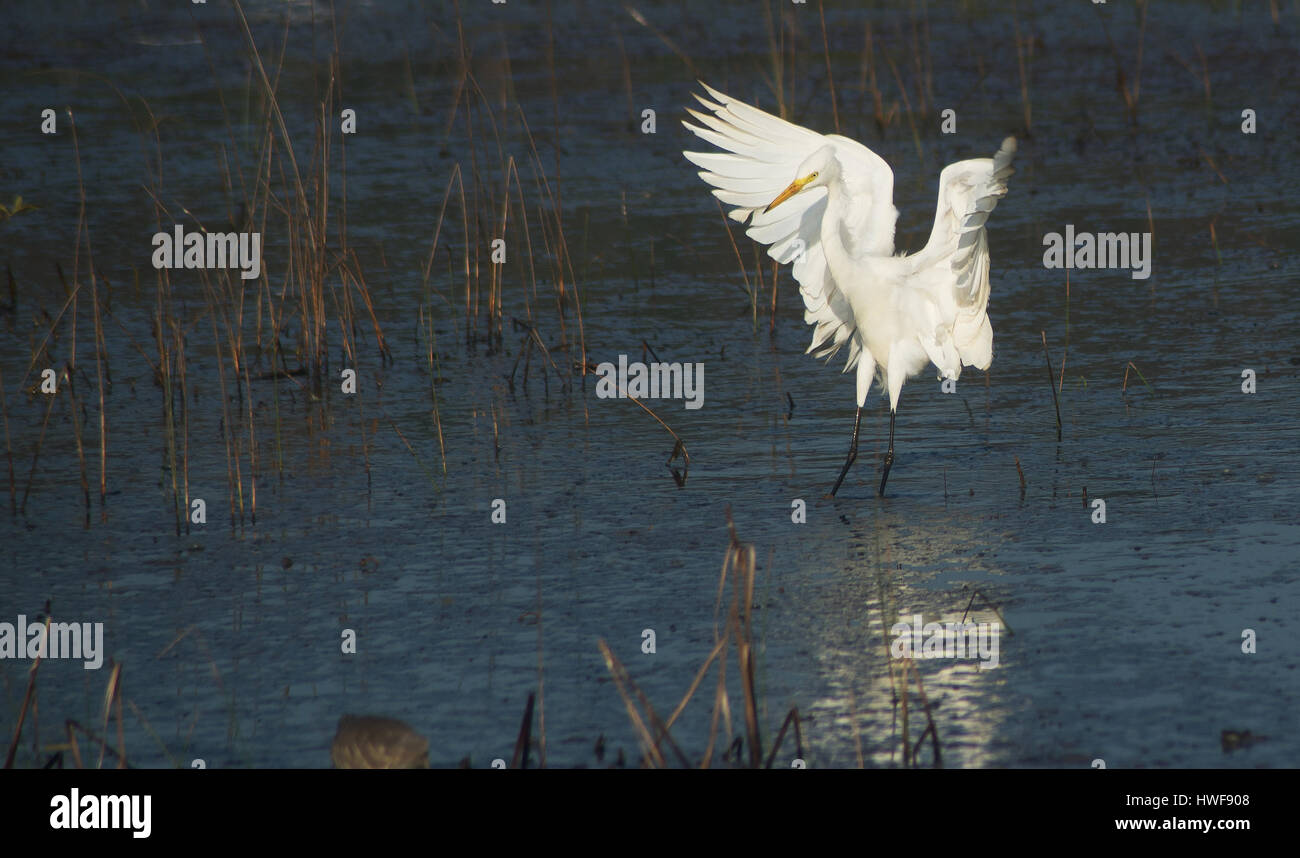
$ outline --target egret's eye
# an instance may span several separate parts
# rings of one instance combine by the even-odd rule
[[[818,175],[819,171],[815,171],[810,175],[809,180],[815,179]]]

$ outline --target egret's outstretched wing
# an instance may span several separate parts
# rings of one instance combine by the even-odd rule
[[[928,355],[945,376],[955,377],[963,364],[986,370],[992,359],[992,331],[986,311],[989,293],[989,256],[985,221],[1007,191],[1006,179],[1015,172],[1010,164],[1017,147],[1014,137],[1007,137],[993,158],[972,159],[949,164],[941,173],[935,220],[928,244],[913,258],[934,303],[935,336],[922,335],[920,339]]]
[[[805,321],[816,328],[808,351],[827,358],[848,342],[850,349],[846,370],[857,364],[863,344],[853,335],[857,326],[846,296],[832,279],[820,241],[821,224],[827,205],[827,190],[819,186],[795,195],[770,212],[762,211],[789,185],[800,163],[822,146],[834,145],[851,202],[844,227],[848,249],[863,248],[873,237],[886,239],[891,253],[894,222],[872,222],[873,193],[892,194],[892,170],[879,156],[855,141],[836,135],[823,135],[785,121],[703,85],[712,100],[695,95],[708,112],[688,110],[698,125],[683,121],[684,126],[703,139],[727,151],[716,153],[684,152],[685,157],[704,170],[699,176],[715,188],[714,195],[732,208],[728,216],[741,223],[748,222],[747,236],[770,247],[768,254],[782,263],[791,262],[805,303]]]

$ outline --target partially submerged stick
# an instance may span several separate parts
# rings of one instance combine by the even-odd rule
[[[1059,443],[1062,439],[1062,425],[1059,407],[1059,401],[1056,388],[1054,381],[1054,374],[1050,360],[1050,356],[1047,347],[1045,332],[1040,331],[1047,368],[1049,381],[1049,386],[1052,391],[1056,415],[1057,437]]]

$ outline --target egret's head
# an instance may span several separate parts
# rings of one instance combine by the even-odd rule
[[[802,162],[796,172],[796,176],[793,182],[764,209],[765,214],[800,191],[810,188],[825,186],[838,176],[839,163],[834,153],[834,147],[829,144],[818,149]]]

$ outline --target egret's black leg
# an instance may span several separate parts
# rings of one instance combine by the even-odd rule
[[[858,444],[858,437],[861,418],[861,407],[859,406],[856,413],[851,445],[847,457],[836,482],[830,493],[832,497],[836,494],[842,482],[850,468],[856,459]]]
[[[890,469],[893,463],[894,457],[894,424],[896,413],[891,410],[890,419],[890,428],[888,448],[883,463],[883,471],[882,478],[879,490],[879,496],[883,497],[884,492]]]

